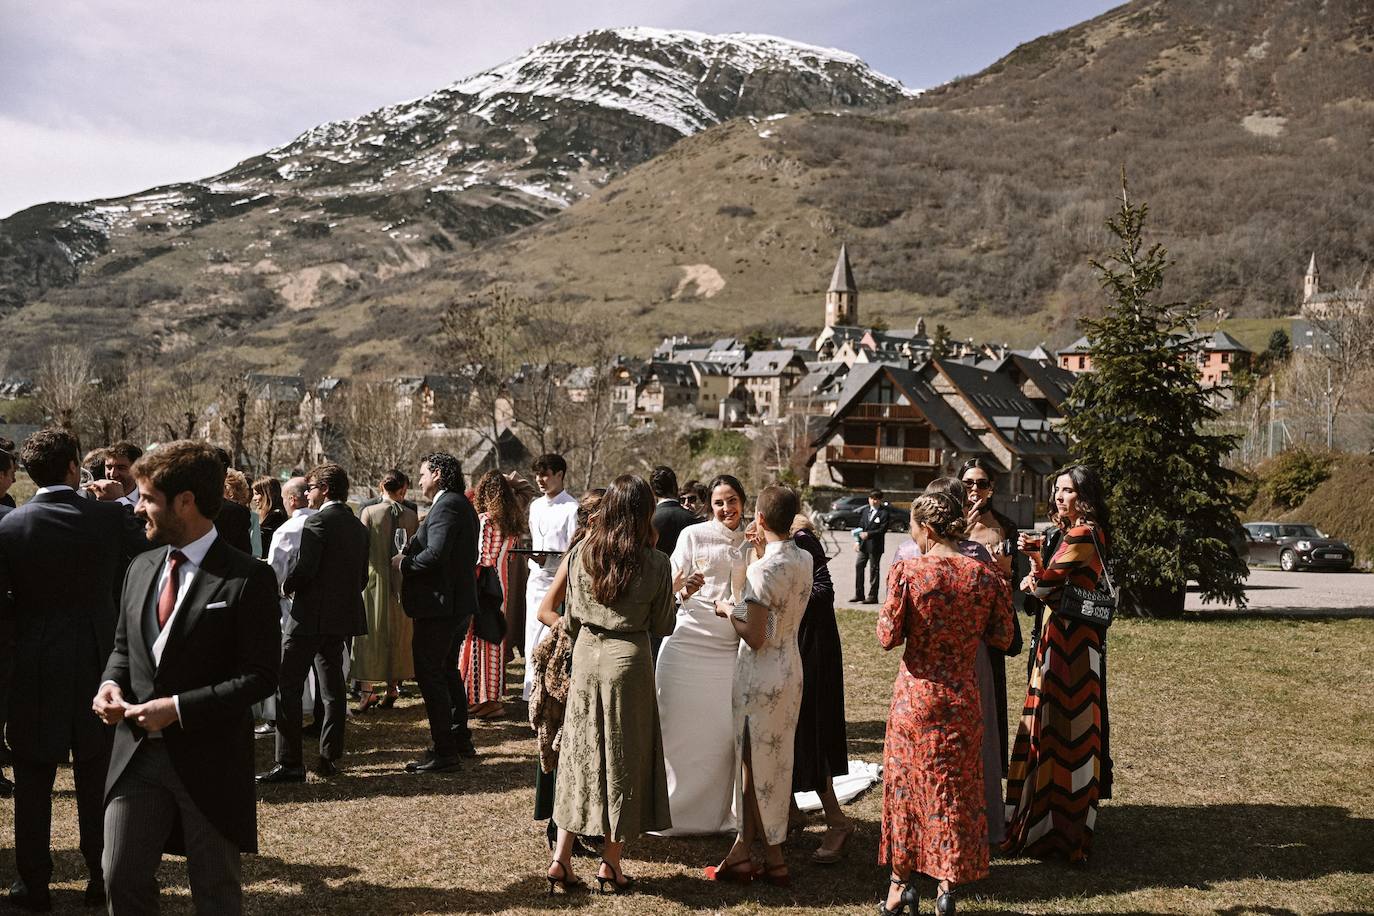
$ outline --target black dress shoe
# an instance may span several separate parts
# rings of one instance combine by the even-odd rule
[[[327,778],[337,774],[338,769],[333,762],[326,758],[319,757],[313,769],[318,776]]]
[[[447,756],[429,755],[424,759],[408,763],[405,768],[408,773],[430,773],[459,771],[462,767],[461,759],[457,756]]]
[[[88,882],[83,895],[83,905],[91,908],[104,908],[108,902],[103,878],[92,878]]]
[[[301,783],[305,782],[306,775],[303,767],[288,767],[278,764],[268,771],[256,776],[256,781],[261,784]]]
[[[471,759],[479,756],[478,751],[474,744],[469,742],[458,747],[458,756]]]
[[[52,904],[49,890],[46,886],[36,890],[28,888],[22,880],[16,880],[11,886],[6,901],[11,906],[34,912],[48,912],[52,910]]]

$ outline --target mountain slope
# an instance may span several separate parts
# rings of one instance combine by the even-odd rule
[[[922,314],[965,333],[1024,344],[1072,340],[1074,317],[1097,308],[1102,296],[1088,261],[1110,245],[1102,223],[1115,207],[1124,165],[1135,197],[1151,203],[1149,233],[1177,258],[1164,291],[1169,297],[1207,299],[1230,315],[1261,317],[1291,313],[1309,255],[1314,250],[1329,284],[1352,277],[1374,257],[1374,134],[1374,6],[1350,0],[1311,5],[1271,1],[1242,4],[1174,0],[1131,3],[1074,28],[1026,44],[984,71],[882,112],[802,114],[759,125],[735,122],[693,137],[556,218],[479,250],[462,261],[358,293],[356,326],[383,334],[365,315],[455,296],[493,281],[515,282],[534,295],[558,297],[598,320],[611,315],[627,350],[643,349],[664,334],[772,325],[814,327],[821,321],[823,292],[840,243],[847,240],[862,293],[860,313],[905,326]]]
[[[160,319],[155,342],[164,349],[247,327],[282,310],[313,308],[342,291],[444,261],[476,244],[546,218],[684,137],[735,117],[805,109],[887,104],[912,95],[897,82],[874,72],[852,55],[764,36],[721,35],[630,28],[588,33],[537,47],[525,55],[413,101],[314,128],[287,144],[203,181],[173,185],[118,199],[35,207],[0,222],[0,308],[11,312],[57,288],[79,286],[23,312],[22,318],[43,318],[45,306],[87,308],[84,320],[99,321],[95,312],[147,305]]]

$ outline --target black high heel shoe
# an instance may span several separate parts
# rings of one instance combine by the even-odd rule
[[[890,878],[890,884],[903,888],[896,909],[888,909],[885,900],[878,904],[878,916],[901,916],[909,906],[912,916],[917,916],[919,908],[917,889],[906,881]]]
[[[393,709],[399,694],[388,692],[377,704],[378,708],[385,709]]]
[[[631,893],[636,881],[624,875],[622,870],[616,868],[603,858],[600,863],[607,866],[612,872],[612,877],[604,877],[599,874],[599,868],[596,877],[599,887],[599,893],[603,895],[617,895]],[[611,890],[606,890],[609,883]]]
[[[956,910],[956,901],[957,893],[955,888],[952,887],[946,891],[939,893],[936,899],[935,906],[937,916],[955,916]]]
[[[561,869],[562,878],[556,878],[551,875],[545,875],[549,885],[548,896],[553,896],[560,890],[565,894],[575,890],[586,890],[586,885],[582,880],[572,876],[570,867],[559,860],[555,859],[550,862],[550,869],[556,864]]]

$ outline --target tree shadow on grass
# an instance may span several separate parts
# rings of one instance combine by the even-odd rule
[[[1027,902],[1058,898],[1090,897],[1164,888],[1207,888],[1219,883],[1247,880],[1286,882],[1311,880],[1342,872],[1365,875],[1374,873],[1374,819],[1361,818],[1342,807],[1262,804],[1229,804],[1202,806],[1166,806],[1106,803],[1099,812],[1090,866],[1081,869],[1027,860],[994,863],[991,877],[975,886],[978,894],[1003,902]]]

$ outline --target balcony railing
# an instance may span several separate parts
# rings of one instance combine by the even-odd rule
[[[860,403],[852,407],[846,415],[846,419],[902,419],[923,420],[924,416],[916,406],[891,403]]]
[[[826,461],[834,463],[854,463],[908,466],[937,467],[941,462],[941,453],[939,449],[927,448],[909,448],[886,446],[862,446],[847,445],[826,447]]]

